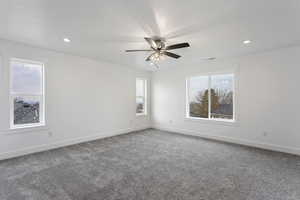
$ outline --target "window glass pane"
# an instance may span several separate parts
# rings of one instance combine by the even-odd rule
[[[144,80],[138,79],[136,81],[136,96],[144,96],[144,92],[145,94],[144,89]]]
[[[233,93],[234,75],[232,74],[227,74],[225,75],[216,75],[211,77],[211,118],[228,119],[233,119]]]
[[[136,97],[136,113],[144,113],[144,102],[145,104],[144,99],[143,97]]]
[[[202,76],[198,77],[194,77],[189,80],[189,116],[192,117],[204,118],[208,118],[208,83],[209,79],[208,76]]]
[[[37,64],[31,64],[23,63],[15,61],[11,61],[12,82],[12,93],[31,94],[42,94],[42,66]]]
[[[13,101],[14,123],[15,125],[28,124],[39,123],[40,121],[40,113],[41,97],[39,96],[24,96],[22,97],[14,97]]]

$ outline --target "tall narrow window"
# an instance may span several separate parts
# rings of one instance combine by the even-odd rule
[[[221,74],[219,75],[215,75],[192,77],[187,80],[187,117],[192,118],[201,118],[215,120],[234,121],[234,74]]]
[[[16,59],[12,59],[10,63],[11,71],[10,101],[11,105],[11,128],[21,128],[39,126],[45,125],[44,108],[44,67],[42,63]]]
[[[139,115],[146,115],[147,113],[147,81],[146,79],[142,79],[138,78],[137,80],[136,78],[136,114]]]

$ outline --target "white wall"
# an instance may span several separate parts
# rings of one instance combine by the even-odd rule
[[[145,77],[152,81],[152,118],[154,127],[195,135],[294,153],[300,154],[300,125],[299,121],[300,105],[300,95],[298,91],[300,68],[299,63],[300,48],[296,47],[283,49],[229,60],[219,60],[183,66],[175,66],[168,69],[155,72],[151,79],[151,73],[130,69],[112,64],[27,46],[21,44],[0,40],[0,159],[6,158],[79,142],[123,133],[152,126],[150,117],[135,117],[135,77]],[[9,109],[8,94],[9,60],[12,57],[40,61],[45,63],[46,71],[46,128],[38,129],[13,131],[9,130]],[[226,71],[234,69],[238,78],[237,91],[237,114],[238,122],[232,125],[201,121],[191,121],[185,119],[185,77],[210,72]],[[268,136],[263,136],[265,131]]]
[[[234,60],[206,62],[195,64],[174,67],[154,73],[152,79],[152,112],[154,127],[168,130],[238,143],[270,149],[293,153],[300,154],[300,95],[299,91],[300,79],[300,62],[299,58],[300,54],[300,47],[292,47],[238,58]],[[191,121],[185,119],[185,77],[210,72],[226,71],[233,68],[236,70],[237,79],[237,118],[238,122],[233,125],[223,124],[204,121]]]
[[[135,112],[135,83],[136,77],[140,77],[151,78],[151,73],[134,70],[124,67],[80,57],[59,53],[53,51],[35,48],[12,42],[0,40],[0,56],[2,59],[0,69],[0,159],[60,146],[128,132],[134,130],[150,127],[150,114],[146,117],[142,116],[136,117]],[[9,103],[8,98],[9,78],[9,59],[13,57],[45,62],[46,94],[46,121],[47,127],[42,129],[23,130],[13,131],[9,130]]]

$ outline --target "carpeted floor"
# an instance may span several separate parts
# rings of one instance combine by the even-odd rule
[[[51,199],[64,200],[205,200],[300,200],[300,157],[217,142],[150,129],[125,135],[72,146],[0,162],[0,200],[47,200]]]

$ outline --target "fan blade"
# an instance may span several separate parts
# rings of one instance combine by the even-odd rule
[[[150,51],[154,51],[151,49],[147,50],[125,50],[125,52],[135,52],[148,51],[146,52]]]
[[[143,38],[146,40],[153,50],[156,50],[157,49],[157,45],[155,41],[151,38],[145,38],[147,37]]]
[[[164,53],[163,51],[163,54],[173,58],[176,58],[177,59],[181,57],[182,56],[169,52],[165,51]]]
[[[155,53],[155,52],[151,54],[146,58],[146,61],[150,61],[151,59],[151,57],[153,57]]]
[[[189,43],[178,43],[180,44],[176,44],[168,46],[164,49],[168,50],[176,49],[190,47]]]

